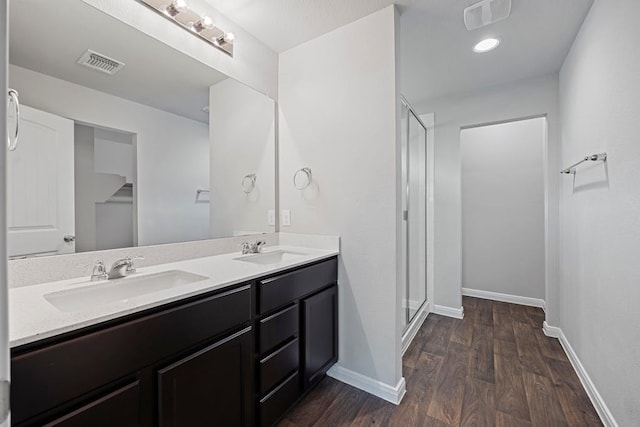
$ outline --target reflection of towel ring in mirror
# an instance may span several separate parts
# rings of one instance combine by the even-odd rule
[[[249,194],[250,193],[254,190],[257,177],[256,174],[248,174],[243,178],[242,183],[242,189],[245,194]]]
[[[15,127],[13,136],[9,135],[7,143],[9,151],[15,151],[17,146],[18,140],[20,121],[20,105],[19,101],[18,92],[13,89],[9,89],[8,94],[9,99],[9,103],[13,103],[15,110]]]
[[[294,187],[299,190],[303,190],[311,184],[312,180],[312,172],[310,168],[306,167],[298,170],[294,175],[293,179]]]

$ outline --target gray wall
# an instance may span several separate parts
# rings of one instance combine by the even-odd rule
[[[602,163],[580,167],[574,181],[571,176],[562,177],[561,328],[620,427],[640,425],[640,274],[640,134],[638,125],[640,118],[640,24],[640,4],[637,0],[599,1],[594,5],[562,69],[560,76],[560,100],[562,120],[562,162],[567,166],[588,154],[605,151],[610,155],[605,168]]]
[[[210,178],[210,230],[212,238],[225,237],[236,235],[276,231],[274,226],[268,226],[268,210],[275,210],[275,102],[270,98],[233,79],[227,79],[210,87]],[[248,194],[244,193],[241,184],[246,174],[256,174],[255,188]]]
[[[558,187],[559,183],[558,140],[558,75],[549,75],[485,89],[477,92],[427,101],[414,106],[421,113],[435,112],[435,271],[434,296],[435,304],[455,308],[461,307],[462,255],[462,218],[460,132],[462,127],[497,122],[546,114],[548,123],[548,145],[543,155],[546,163],[545,172],[545,227],[547,231],[545,269],[547,320],[551,325],[557,325],[558,275]]]
[[[75,216],[75,231],[76,239],[75,244],[76,252],[83,252],[96,250],[95,198],[93,185],[95,174],[94,128],[89,126],[75,124],[74,129],[74,164]]]
[[[332,234],[341,236],[341,255],[339,268],[340,328],[340,366],[394,388],[401,378],[399,298],[396,282],[396,148],[396,118],[399,113],[399,94],[396,85],[395,9],[388,7],[380,11],[310,41],[281,54],[279,68],[279,137],[280,209],[291,209],[292,227],[280,227],[283,232]],[[304,191],[295,190],[292,180],[295,171],[303,167],[311,167],[315,183]]]
[[[514,296],[545,299],[544,252],[544,218],[543,149],[546,127],[545,117],[466,129],[461,131],[462,182],[462,288],[501,293]]]

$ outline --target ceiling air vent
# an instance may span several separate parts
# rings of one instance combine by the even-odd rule
[[[98,71],[111,75],[113,75],[126,65],[121,62],[91,50],[87,50],[79,59],[77,63]]]
[[[511,10],[511,0],[481,0],[481,1],[470,6],[464,9],[464,21],[466,28],[470,31],[492,24],[509,17]]]

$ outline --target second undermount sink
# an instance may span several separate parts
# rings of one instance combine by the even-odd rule
[[[84,286],[72,289],[54,292],[44,295],[44,299],[63,312],[70,312],[84,310],[94,307],[115,302],[125,302],[131,298],[173,288],[209,279],[208,277],[179,270],[168,271],[140,276],[131,276],[124,278],[97,282],[91,282]]]
[[[308,254],[301,252],[286,250],[275,250],[273,251],[242,256],[240,257],[234,258],[234,260],[246,262],[263,265],[274,264],[295,260]]]

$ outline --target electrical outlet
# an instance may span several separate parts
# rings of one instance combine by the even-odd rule
[[[282,225],[285,226],[291,226],[291,211],[289,210],[282,210]]]
[[[271,226],[275,226],[275,210],[268,210],[268,225]]]

